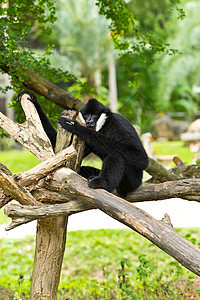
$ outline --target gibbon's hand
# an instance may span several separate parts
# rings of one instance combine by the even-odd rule
[[[27,99],[31,101],[34,105],[38,105],[39,103],[37,99],[36,95],[33,94],[28,91],[22,91],[22,92],[18,94],[16,101],[19,102],[21,101],[22,97],[24,94],[28,94],[29,96]]]
[[[62,117],[58,118],[58,123],[66,130],[72,133],[75,133],[76,130],[75,130],[78,123],[77,121],[74,121],[65,117]]]

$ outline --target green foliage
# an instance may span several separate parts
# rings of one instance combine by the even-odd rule
[[[154,32],[147,30],[146,31],[141,27],[142,21],[140,22],[135,14],[135,10],[132,14],[131,7],[132,3],[128,4],[123,0],[118,0],[113,2],[112,0],[97,0],[96,3],[98,5],[100,14],[103,14],[107,19],[111,21],[110,28],[112,38],[116,49],[120,50],[120,53],[123,60],[127,67],[129,66],[133,56],[140,61],[144,61],[148,64],[152,64],[152,54],[159,53],[163,52],[171,55],[177,52],[175,49],[170,48],[168,43],[166,43]],[[130,72],[129,75],[132,73],[132,78],[130,77],[130,83],[133,78],[136,85],[140,79],[140,74],[134,73]],[[171,1],[171,7],[175,6],[178,10],[179,1]],[[138,2],[134,5],[138,6]],[[179,14],[183,17],[183,14]],[[150,51],[151,55],[148,55]],[[139,5],[140,8],[143,7]]]
[[[68,81],[77,79],[71,75],[66,71],[63,73],[61,69],[51,68],[48,56],[52,51],[52,47],[50,44],[46,45],[46,51],[44,55],[36,56],[30,45],[31,36],[36,27],[44,34],[51,34],[51,30],[47,23],[56,21],[55,12],[55,0],[37,1],[33,0],[31,1],[25,0],[21,1],[12,1],[7,8],[5,5],[0,6],[0,15],[4,17],[0,17],[0,66],[3,72],[8,72],[11,76],[11,85],[17,90],[22,90],[22,83],[26,81],[31,75],[31,70],[45,77],[54,82],[58,82],[59,80]],[[10,87],[8,86],[4,88],[0,88],[1,92],[5,93]],[[0,2],[4,4],[4,1]]]
[[[108,61],[113,53],[113,49],[111,41],[109,37],[108,28],[108,23],[106,19],[98,14],[98,10],[93,0],[82,0],[78,2],[69,0],[66,1],[62,0],[58,2],[56,15],[57,15],[59,22],[58,21],[52,26],[53,38],[59,48],[60,54],[64,55],[69,59],[68,64],[73,70],[73,72],[79,76],[89,77],[94,75],[96,71],[101,70],[108,65]]]
[[[200,159],[197,159],[196,164],[200,165]]]
[[[1,240],[0,253],[0,263],[1,267],[0,272],[0,285],[10,288],[19,295],[22,292],[28,295],[30,290],[31,276],[32,266],[34,254],[34,246],[33,239],[28,238],[23,240],[16,240]],[[21,279],[23,275],[23,282]],[[20,265],[19,263],[20,260]]]
[[[189,117],[194,112],[196,112],[200,103],[199,95],[195,95],[192,89],[194,84],[199,85],[199,51],[200,45],[199,34],[200,32],[198,12],[200,7],[199,1],[184,1],[183,7],[186,13],[186,19],[177,21],[176,16],[172,15],[172,17],[168,23],[168,27],[171,34],[169,35],[168,41],[172,47],[176,47],[179,51],[175,56],[163,56],[158,59],[159,69],[156,88],[155,89],[155,96],[160,104],[160,109],[164,110],[169,109],[173,111],[180,109],[188,113]]]

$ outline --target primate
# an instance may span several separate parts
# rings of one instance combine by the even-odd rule
[[[79,174],[88,179],[88,186],[95,189],[102,188],[110,192],[112,192],[115,188],[119,196],[126,197],[127,193],[132,192],[142,184],[143,171],[148,167],[148,157],[140,140],[134,128],[128,120],[120,115],[112,112],[109,108],[105,106],[97,100],[93,98],[88,101],[88,103],[83,106],[79,113],[80,118],[84,125],[84,126],[78,122],[62,117],[58,118],[59,124],[66,130],[76,135],[85,141],[85,148],[84,157],[93,152],[102,159],[103,165],[101,170],[91,167],[82,166]],[[53,147],[55,147],[56,137],[56,131],[43,111],[35,95],[25,91],[18,95],[17,100],[20,101],[23,94],[29,94],[29,100],[35,105],[45,131],[51,142]]]

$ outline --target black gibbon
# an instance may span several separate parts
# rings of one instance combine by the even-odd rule
[[[127,193],[132,192],[142,184],[143,171],[148,167],[148,157],[144,148],[134,128],[128,120],[120,115],[115,113],[112,113],[109,108],[105,106],[96,99],[90,99],[82,108],[79,113],[80,119],[86,125],[84,126],[77,122],[63,117],[61,117],[57,120],[64,129],[76,135],[85,141],[85,148],[84,157],[93,152],[102,159],[103,165],[101,170],[91,167],[82,166],[79,174],[88,179],[88,186],[95,189],[101,188],[111,192],[115,189],[120,196],[126,197]],[[55,147],[56,137],[56,131],[43,111],[35,95],[25,91],[18,95],[17,100],[20,101],[23,94],[27,93],[30,97],[29,99],[36,107],[45,131],[51,142],[53,147]]]

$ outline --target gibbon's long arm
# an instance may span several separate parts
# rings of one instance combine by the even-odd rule
[[[57,133],[55,129],[46,115],[42,109],[38,101],[36,96],[33,94],[27,91],[23,91],[18,95],[16,100],[19,101],[21,101],[21,99],[24,94],[28,94],[29,96],[28,100],[30,100],[34,105],[37,111],[44,129],[48,137],[51,142],[53,148],[54,148],[56,143],[56,139]]]
[[[111,150],[111,144],[113,149],[115,149],[115,145],[118,146],[118,142],[113,139],[109,136],[107,136],[96,131],[92,129],[86,128],[88,127],[83,126],[76,121],[73,121],[64,117],[59,117],[58,120],[59,124],[66,130],[78,136],[84,140],[91,148],[92,149],[94,144],[99,153],[104,153],[104,155],[106,155],[110,154]]]

